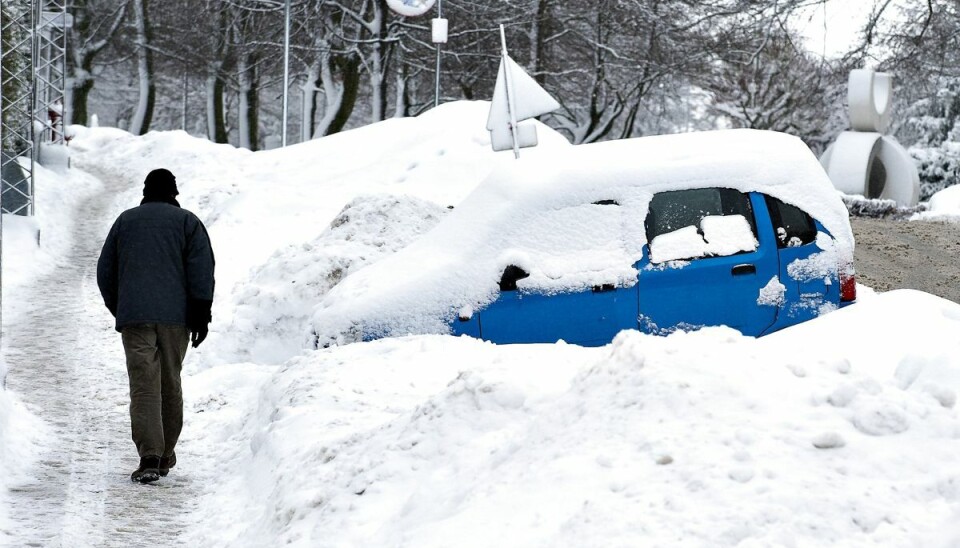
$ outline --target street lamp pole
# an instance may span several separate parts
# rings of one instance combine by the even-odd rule
[[[281,147],[285,147],[287,143],[288,96],[289,80],[289,60],[290,38],[290,4],[291,0],[285,0],[284,17],[284,66],[283,89],[282,114],[282,124]]]
[[[435,90],[435,107],[439,106],[440,90],[441,62],[441,52],[442,42],[436,40],[436,67]],[[437,14],[437,19],[439,20],[443,18],[442,11],[442,0],[438,0],[437,5],[438,9]]]

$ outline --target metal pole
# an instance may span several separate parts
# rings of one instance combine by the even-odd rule
[[[186,69],[183,74],[183,81],[182,102],[182,106],[181,129],[186,132],[187,130],[187,121],[188,99],[188,77]]]
[[[289,80],[289,63],[290,29],[290,0],[285,0],[284,19],[284,70],[283,85],[282,118],[282,126],[281,147],[285,147],[287,143],[288,94]]]
[[[31,144],[30,179],[28,183],[28,194],[31,199],[26,212],[30,217],[34,214],[33,200],[34,196],[34,180],[40,144],[36,129],[35,117],[37,112],[38,90],[37,76],[40,41],[39,29],[41,8],[39,0],[33,0],[31,27],[32,34],[31,45],[31,96],[30,100],[31,110],[30,128]]]
[[[512,90],[513,86],[510,68],[508,63],[509,59],[506,46],[504,26],[502,23],[500,29],[502,48],[502,60],[501,64],[504,71],[504,87],[507,98],[507,105],[510,118],[510,129],[513,141],[513,147],[516,160],[519,158],[519,146],[517,132],[517,120],[513,101]]]
[[[439,106],[440,88],[441,62],[441,43],[437,41],[436,48],[436,67],[435,90],[435,107]],[[442,0],[438,0],[437,4],[438,8],[437,16],[438,20],[442,18]]]
[[[2,344],[3,338],[2,334],[3,322],[2,308],[3,304],[2,294],[3,284],[3,277],[2,275],[4,262],[3,259],[3,219],[2,196],[2,183],[0,183],[0,359],[2,359]],[[3,110],[3,93],[0,89],[0,152],[2,152],[4,131],[2,118]],[[6,374],[0,375],[0,389],[4,389],[6,385]],[[0,38],[0,60],[3,60],[3,40]],[[0,29],[5,22],[0,14]],[[3,70],[0,66],[0,83],[3,79],[2,76]],[[0,169],[2,169],[2,161],[0,161]]]

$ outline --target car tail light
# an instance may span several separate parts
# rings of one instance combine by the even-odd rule
[[[848,266],[843,266],[839,269],[840,285],[840,298],[841,302],[852,302],[856,300],[856,279],[854,269],[852,265],[846,265]]]

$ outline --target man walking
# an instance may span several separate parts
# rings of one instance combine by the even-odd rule
[[[132,436],[140,457],[140,465],[131,475],[131,481],[145,483],[156,481],[176,464],[175,447],[182,429],[183,411],[180,372],[189,342],[196,348],[207,336],[214,290],[214,256],[206,229],[194,214],[181,208],[175,198],[178,194],[174,175],[165,168],[150,171],[145,180],[141,205],[123,212],[114,223],[106,239],[99,259],[97,272],[98,284],[106,306],[116,319],[116,328],[122,335],[130,387],[130,409]]]

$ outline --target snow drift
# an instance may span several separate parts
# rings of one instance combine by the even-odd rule
[[[218,500],[245,501],[205,512],[209,529],[196,532],[196,543],[217,545],[432,546],[789,545],[918,545],[947,540],[950,530],[941,528],[960,506],[960,467],[955,462],[960,440],[956,398],[960,385],[960,306],[923,293],[899,291],[864,299],[860,304],[762,339],[746,338],[724,327],[658,337],[627,331],[606,348],[586,349],[562,344],[497,346],[467,338],[424,336],[390,339],[318,351],[290,361],[269,380],[241,435],[250,445],[234,458],[244,477],[217,493]],[[850,344],[862,340],[884,341],[880,344]]]

